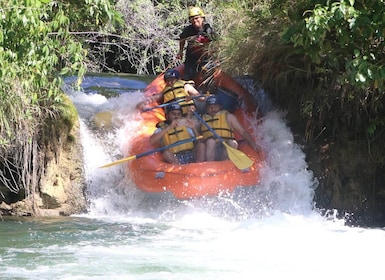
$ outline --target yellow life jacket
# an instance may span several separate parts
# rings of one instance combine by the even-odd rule
[[[189,81],[177,80],[172,87],[168,86],[163,90],[163,103],[167,103],[179,100],[180,99],[184,98],[187,96],[189,96],[187,92],[185,91],[184,86],[186,84],[194,84],[194,82],[193,81]],[[182,108],[182,112],[184,116],[187,112],[189,106],[194,105],[194,100],[189,100],[191,101],[184,101],[179,103]]]
[[[211,116],[207,114],[203,115],[204,120],[221,138],[226,139],[234,139],[234,132],[230,127],[227,122],[226,117],[228,113],[228,111],[224,110],[222,110],[218,112],[213,116]],[[211,131],[203,124],[201,126],[201,132],[205,140],[211,137],[215,137]]]
[[[176,142],[192,138],[186,126],[178,126],[174,129],[172,129],[167,132],[163,137],[163,145],[165,146],[176,143]],[[182,151],[187,151],[191,150],[195,147],[194,146],[193,142],[186,142],[188,143],[181,144],[170,148],[170,149],[174,154],[178,153]]]

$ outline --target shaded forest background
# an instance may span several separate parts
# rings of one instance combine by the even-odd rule
[[[315,199],[317,208],[338,209],[341,214],[354,213],[354,223],[373,225],[385,224],[385,149],[383,143],[385,136],[385,65],[384,61],[385,3],[381,0],[341,0],[337,1],[309,0],[169,1],[136,0],[132,1],[92,0],[80,1],[14,0],[10,1],[0,0],[0,78],[0,186],[0,197],[6,200],[4,189],[28,199],[39,189],[39,181],[48,160],[44,151],[55,149],[49,142],[63,129],[71,129],[77,114],[69,110],[61,89],[61,75],[79,75],[78,84],[86,72],[120,72],[142,74],[156,74],[179,63],[175,58],[178,46],[177,38],[183,26],[187,24],[187,6],[197,5],[204,9],[207,21],[214,26],[220,36],[211,46],[224,71],[233,75],[251,75],[258,86],[270,94],[278,109],[287,111],[287,122],[297,137],[296,142],[304,146],[309,164],[319,181]]]

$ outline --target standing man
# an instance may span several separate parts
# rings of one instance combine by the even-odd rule
[[[209,44],[215,36],[215,32],[209,23],[205,23],[205,15],[202,9],[198,7],[191,7],[189,10],[189,19],[190,25],[184,28],[180,36],[179,51],[177,55],[177,59],[183,59],[183,50],[187,41],[187,46],[185,58],[185,69],[184,80],[190,80],[194,78],[200,70],[200,68],[204,65],[209,61],[210,57],[208,49]]]

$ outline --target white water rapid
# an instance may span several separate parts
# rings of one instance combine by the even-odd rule
[[[82,91],[66,90],[78,109],[80,117],[88,186],[87,193],[90,204],[89,213],[73,217],[69,221],[40,224],[27,224],[27,238],[33,234],[40,236],[48,231],[47,226],[51,226],[46,238],[48,244],[41,246],[33,240],[25,243],[23,249],[12,247],[1,254],[0,259],[6,266],[5,275],[25,279],[117,279],[268,279],[323,279],[384,279],[381,254],[385,251],[385,232],[381,229],[352,228],[345,225],[345,221],[337,218],[332,208],[326,216],[319,213],[312,203],[317,181],[308,167],[301,147],[294,142],[292,133],[285,123],[285,114],[274,110],[265,95],[258,96],[264,115],[261,123],[255,127],[261,145],[266,155],[266,166],[262,171],[261,184],[246,191],[237,192],[230,196],[182,201],[178,201],[167,195],[149,196],[137,191],[126,175],[124,164],[102,169],[98,167],[126,156],[131,140],[126,137],[140,125],[140,115],[135,109],[135,104],[141,100],[140,90],[146,86],[139,77],[113,77],[93,76],[86,78]],[[97,112],[113,112],[112,125],[102,128],[96,127],[93,119]],[[14,262],[27,262],[25,254],[18,257],[17,252],[35,254],[28,270],[20,269]],[[107,89],[118,89],[119,96],[106,98],[98,91]],[[18,226],[12,224],[12,231]]]

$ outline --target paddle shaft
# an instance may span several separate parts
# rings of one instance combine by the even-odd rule
[[[143,112],[147,112],[157,108],[162,108],[167,106],[171,104],[177,104],[181,102],[186,101],[186,98],[181,98],[181,99],[174,101],[166,103],[161,104],[153,107],[147,108],[145,108],[141,111]],[[204,97],[204,95],[198,95],[196,96],[191,96],[192,99],[196,99],[202,97]]]
[[[195,137],[179,141],[175,143],[165,146],[161,147],[145,152],[139,154],[124,158],[114,162],[101,166],[100,168],[110,167],[111,166],[126,162],[131,160],[140,158],[151,154],[165,150],[176,146],[190,142],[196,141],[197,140],[203,138],[203,136],[197,136],[199,137]]]
[[[214,129],[207,124],[199,114],[194,111],[195,116],[200,120],[200,122],[204,124],[213,134],[224,146],[226,149],[229,158],[239,170],[244,170],[252,166],[253,162],[247,155],[240,151],[234,148],[229,145],[216,133]]]
[[[208,128],[210,132],[212,132],[217,139],[222,143],[224,143],[224,141],[217,133],[213,128],[208,125],[206,121],[204,121],[202,117],[196,112],[195,111],[193,112],[194,114],[200,121],[202,123]]]

